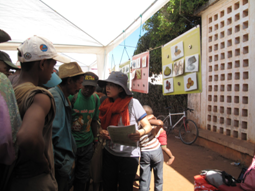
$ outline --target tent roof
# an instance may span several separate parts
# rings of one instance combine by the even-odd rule
[[[118,35],[122,41],[125,37],[119,35],[148,8],[150,8],[142,16],[143,21],[149,18],[165,4],[169,1],[167,0],[138,0],[99,0],[95,1],[87,0],[13,0],[1,0],[0,5],[0,27],[4,30],[11,36],[12,40],[11,42],[22,42],[27,38],[36,34],[47,38],[53,42],[53,44],[68,45],[74,45],[93,46],[100,47],[109,45]],[[138,19],[135,25],[127,30],[124,34],[124,36],[132,30],[135,30],[134,26],[139,26],[141,21]]]
[[[0,0],[0,27],[11,36],[12,40],[6,43],[0,43],[0,50],[17,50],[18,45],[29,37],[35,35],[42,36],[53,42],[58,52],[65,53],[76,53],[105,55],[121,43],[127,37],[132,33],[142,24],[170,0],[71,0]],[[142,20],[139,18],[142,14]]]

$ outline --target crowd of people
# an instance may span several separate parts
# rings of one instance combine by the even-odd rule
[[[91,161],[100,138],[106,142],[103,150],[102,171],[102,180],[103,190],[110,191],[122,190],[129,191],[133,190],[133,185],[139,164],[140,166],[140,190],[149,190],[151,171],[154,171],[155,190],[163,190],[163,150],[170,158],[166,164],[171,165],[175,158],[167,147],[167,140],[162,121],[158,120],[154,117],[152,109],[148,106],[142,106],[138,100],[132,97],[132,92],[127,88],[128,76],[121,72],[112,71],[106,80],[99,80],[98,76],[91,72],[83,72],[78,63],[72,62],[67,58],[58,54],[52,43],[44,37],[34,36],[25,40],[18,48],[18,60],[21,67],[14,65],[7,53],[0,51],[0,120],[1,127],[0,140],[0,189],[14,191],[27,190],[53,190],[66,191],[72,188],[76,191],[84,191],[90,180],[90,171]],[[137,147],[114,143],[111,139],[108,129],[109,125],[120,126],[135,125],[135,132],[128,135],[129,139],[137,143]],[[56,61],[63,63],[58,70],[54,68]],[[19,71],[14,75],[10,75],[10,68]]]

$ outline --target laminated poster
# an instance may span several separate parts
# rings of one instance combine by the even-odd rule
[[[185,67],[185,72],[197,72],[198,70],[199,61],[198,60],[198,54],[194,54],[196,55],[187,56],[186,58]]]
[[[174,61],[173,76],[174,77],[178,76],[183,75],[184,69],[184,59],[181,59],[175,62]]]
[[[117,143],[118,144],[130,146],[137,147],[137,143],[136,141],[132,141],[128,136],[129,135],[132,133],[135,133],[136,131],[135,125],[131,125],[129,126],[108,126],[107,129],[109,133],[111,139],[113,143]]]
[[[172,69],[172,63],[164,66],[163,67],[163,71],[164,79],[172,77],[173,72]]]
[[[164,93],[172,93],[174,91],[173,86],[174,88],[173,83],[173,78],[169,78],[171,79],[164,80]]]
[[[171,56],[173,61],[174,61],[184,56],[183,43],[183,41],[180,42],[175,45],[171,47]]]
[[[189,74],[185,76],[184,77],[184,87],[185,91],[187,91],[196,90],[197,88],[197,77],[196,73],[192,73],[190,74]]]

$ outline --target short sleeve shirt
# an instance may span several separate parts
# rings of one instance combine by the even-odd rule
[[[72,110],[72,133],[76,141],[77,147],[77,148],[85,146],[93,142],[94,138],[93,133],[91,129],[91,122],[94,120],[98,120],[99,114],[99,109],[100,101],[97,95],[96,96],[97,102],[97,106],[96,107],[96,102],[93,94],[89,97],[84,97],[81,92],[81,89],[78,94]],[[69,100],[71,101],[73,97],[74,96],[69,96]]]
[[[105,149],[112,154],[117,156],[128,157],[140,157],[140,151],[139,142],[137,142],[137,147],[127,146],[114,143],[110,140],[107,140],[106,144]],[[129,111],[130,119],[130,125],[135,125],[136,129],[137,131],[138,129],[138,122],[144,118],[145,116],[146,118],[146,113],[142,106],[138,100],[133,98],[130,102],[128,107]],[[120,126],[123,126],[121,117],[118,125]]]

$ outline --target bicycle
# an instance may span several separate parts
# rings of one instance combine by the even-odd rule
[[[169,110],[169,115],[168,115],[165,117],[164,115],[160,115],[156,118],[162,120],[164,124],[164,126],[163,126],[166,131],[167,136],[178,124],[182,119],[183,121],[179,129],[179,136],[181,140],[184,144],[190,145],[194,143],[196,140],[198,136],[199,132],[198,128],[195,122],[189,119],[187,119],[186,114],[186,112],[187,110],[193,113],[193,109],[191,109],[187,108],[187,109],[180,113],[171,113],[170,111],[171,107],[169,107],[165,108]],[[172,123],[171,116],[173,116],[174,115],[182,115],[182,117],[173,125]]]

